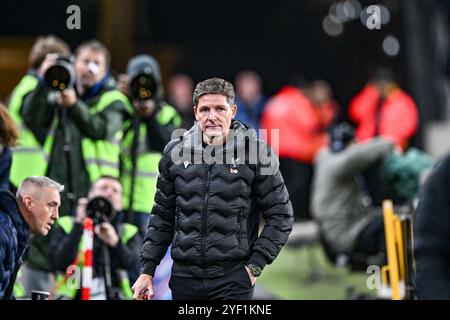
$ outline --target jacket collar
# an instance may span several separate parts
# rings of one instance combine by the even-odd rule
[[[87,101],[94,98],[95,97],[97,97],[102,90],[102,89],[111,87],[112,81],[113,81],[108,72],[101,80],[85,91],[85,92],[81,98],[83,101]]]
[[[22,216],[17,205],[15,196],[11,192],[4,190],[0,190],[0,211],[2,211],[10,216],[18,232],[19,240],[24,241],[28,238],[29,230],[28,226]]]

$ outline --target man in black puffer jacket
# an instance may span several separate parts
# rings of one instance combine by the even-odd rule
[[[293,212],[287,189],[278,168],[278,157],[262,140],[257,140],[255,132],[238,121],[232,121],[237,110],[234,100],[234,89],[230,83],[222,79],[212,78],[198,84],[194,92],[194,109],[197,123],[179,139],[171,141],[166,147],[159,165],[159,174],[155,201],[141,255],[142,266],[141,275],[133,287],[135,299],[143,299],[147,293],[150,299],[153,295],[153,273],[171,243],[174,262],[170,283],[173,299],[251,299],[256,278],[265,266],[273,261],[287,240],[293,226]],[[258,237],[259,222],[261,214],[265,221],[264,229]]]

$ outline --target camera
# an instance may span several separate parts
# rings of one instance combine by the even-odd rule
[[[58,56],[54,65],[50,66],[46,71],[44,75],[44,80],[48,87],[55,90],[62,91],[67,88],[74,86],[75,82],[76,75],[75,70],[73,66],[73,58],[65,56]]]
[[[152,98],[156,93],[157,89],[157,85],[155,79],[150,75],[144,72],[143,72],[133,78],[130,82],[130,93],[133,100],[137,100],[142,101]]]
[[[93,219],[94,225],[100,224],[104,222],[108,222],[114,217],[115,211],[111,202],[106,198],[101,196],[97,196],[89,200],[89,201],[86,207],[86,216]]]

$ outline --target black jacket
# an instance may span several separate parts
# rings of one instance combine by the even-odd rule
[[[15,197],[9,191],[0,191],[0,300],[6,300],[11,299],[12,287],[21,263],[21,258],[27,246],[29,234],[28,227],[21,215],[17,206]]]
[[[421,193],[419,204],[414,221],[414,255],[416,267],[416,284],[419,298],[424,299],[450,299],[450,198],[449,194],[450,186],[450,155],[448,155],[434,170],[428,179]]]
[[[216,147],[208,146],[204,149],[202,145],[202,133],[198,123],[179,140],[172,140],[166,147],[159,165],[160,174],[158,178],[155,201],[141,255],[143,273],[153,275],[156,267],[164,255],[168,246],[172,244],[172,257],[174,261],[172,275],[186,277],[195,277],[206,278],[220,276],[237,269],[247,263],[254,263],[262,268],[274,260],[287,240],[293,226],[293,212],[287,189],[278,168],[278,158],[263,141],[257,140],[254,130],[250,130],[240,122],[234,122],[231,131],[234,135],[225,146]],[[261,214],[265,221],[264,228],[258,238],[258,231]],[[208,154],[215,158],[215,163],[206,162],[213,159]]]

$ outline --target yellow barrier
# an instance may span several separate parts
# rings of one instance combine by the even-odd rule
[[[407,220],[400,217],[395,214],[393,204],[391,200],[385,200],[383,203],[383,212],[385,231],[386,244],[388,265],[382,268],[383,272],[382,280],[384,284],[389,283],[392,293],[392,300],[399,300],[405,298],[405,285],[407,282],[408,271],[407,270],[407,256],[406,251],[407,247],[406,224]]]

